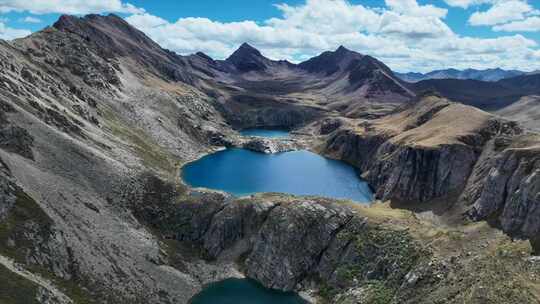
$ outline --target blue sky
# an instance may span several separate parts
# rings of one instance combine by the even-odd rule
[[[11,39],[27,35],[53,23],[61,14],[116,13],[144,32],[163,46],[181,54],[186,54],[202,51],[216,58],[225,58],[243,42],[249,42],[261,50],[266,56],[276,59],[286,59],[297,62],[342,45],[359,52],[372,55],[380,59],[397,71],[425,71],[441,68],[498,68],[530,70],[540,69],[540,1],[534,0],[281,0],[229,0],[225,1],[205,0],[188,1],[168,0],[0,0],[0,38]]]

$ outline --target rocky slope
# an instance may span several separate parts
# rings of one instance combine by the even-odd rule
[[[497,136],[510,136],[521,133],[521,129],[514,123],[495,118],[481,111],[436,97],[428,97],[420,100],[412,107],[393,115],[359,125],[351,125],[333,132],[323,149],[324,153],[340,159],[344,159],[362,169],[363,176],[376,191],[377,197],[383,200],[394,200],[412,203],[426,201],[460,192],[464,185],[486,142]]]
[[[529,238],[538,233],[535,209],[538,202],[536,137],[524,133],[517,125],[469,107],[433,97],[408,104],[414,96],[381,61],[341,48],[299,66],[267,59],[247,44],[226,61],[216,61],[203,54],[182,57],[162,48],[117,16],[90,15],[82,18],[62,16],[56,24],[21,40],[0,43],[0,276],[9,286],[0,285],[0,303],[185,303],[208,282],[244,274],[272,288],[310,292],[323,302],[408,303],[431,303],[446,299],[448,303],[476,303],[482,299],[493,302],[537,303],[538,265],[527,257],[528,244],[513,243],[497,230],[479,225],[448,227],[434,225],[412,213],[380,205],[365,208],[321,198],[304,198],[265,194],[237,199],[215,192],[194,192],[178,180],[179,165],[222,146],[238,145],[270,152],[323,142],[322,152],[350,162],[361,168],[379,198],[404,203],[405,207],[448,197],[474,219],[498,219],[506,232]],[[313,139],[289,143],[239,138],[233,128],[254,126],[304,128]],[[493,287],[486,292],[472,282]],[[496,201],[490,195],[503,191]],[[317,135],[309,127],[318,126]],[[480,269],[486,277],[476,276]]]
[[[540,230],[538,216],[535,211],[540,197],[538,175],[540,168],[538,164],[540,136],[524,132],[517,124],[464,105],[449,102],[438,97],[426,97],[403,111],[380,119],[357,124],[345,123],[331,133],[321,149],[324,154],[348,161],[362,170],[362,175],[375,190],[376,196],[382,200],[390,200],[395,205],[420,211],[418,203],[425,202],[421,210],[428,210],[443,217],[467,215],[474,220],[492,220],[494,224],[513,236],[535,240]]]
[[[536,132],[540,132],[540,96],[536,95],[523,97],[518,101],[506,107],[496,111],[495,113],[506,118],[511,120],[518,121],[525,127]]]
[[[482,159],[475,167],[462,199],[471,207],[469,213],[475,220],[495,219],[504,231],[516,236],[530,238],[535,242],[540,231],[539,218],[537,207],[540,197],[540,137],[536,135],[524,135],[510,140],[497,140],[487,149],[483,152]]]
[[[176,175],[175,163],[208,150],[208,144],[214,134],[229,130],[212,99],[195,88],[182,83],[173,83],[166,66],[174,63],[163,60],[163,66],[153,64],[166,51],[140,40],[146,37],[116,17],[89,16],[84,19],[63,16],[57,24],[27,38],[10,43],[2,42],[0,47],[1,79],[0,83],[2,187],[6,189],[2,197],[2,219],[0,231],[0,255],[13,260],[50,281],[75,303],[98,302],[118,303],[126,301],[156,303],[166,301],[185,302],[205,283],[194,276],[199,270],[180,270],[169,267],[157,267],[153,261],[160,255],[160,239],[142,226],[125,206],[131,190],[146,187],[135,179],[137,175],[147,171],[166,178]]]
[[[539,269],[537,263],[524,259],[526,246],[511,243],[508,238],[483,225],[473,225],[459,229],[434,226],[420,220],[408,211],[392,210],[382,204],[369,207],[356,206],[318,198],[295,198],[274,194],[264,194],[237,200],[214,194],[205,194],[198,201],[184,200],[174,203],[158,200],[134,207],[141,220],[172,239],[191,242],[216,264],[235,260],[245,274],[266,286],[282,290],[296,290],[308,292],[322,302],[349,303],[432,303],[444,299],[445,303],[478,303],[482,301],[495,302],[505,299],[512,303],[538,303],[538,297],[526,290],[525,284],[538,284],[537,279],[521,279],[520,275],[535,276]],[[179,258],[168,254],[160,263],[169,263]],[[483,276],[478,276],[474,271],[481,271]]]

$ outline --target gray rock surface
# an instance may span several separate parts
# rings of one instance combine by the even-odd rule
[[[400,113],[366,123],[357,127],[345,127],[333,132],[323,148],[323,153],[349,162],[362,170],[362,175],[375,190],[376,196],[383,200],[393,200],[407,202],[422,202],[450,195],[460,194],[485,144],[491,139],[498,136],[511,136],[522,132],[514,123],[498,119],[470,108],[476,116],[474,124],[457,126],[453,129],[440,124],[453,120],[457,120],[468,107],[450,103],[444,100],[435,98],[427,98]]]
[[[496,217],[500,223],[504,231],[517,236],[522,236],[535,239],[540,231],[540,215],[537,210],[540,203],[540,152],[536,135],[525,135],[508,141],[502,151],[494,151],[475,167],[475,178],[470,181],[462,199],[471,206],[469,214],[473,219],[480,220]],[[532,146],[527,142],[532,142],[537,144]]]

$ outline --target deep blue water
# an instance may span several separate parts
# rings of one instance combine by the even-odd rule
[[[240,133],[241,134],[245,136],[255,136],[271,138],[282,138],[287,137],[289,136],[289,132],[285,130],[273,129],[244,129],[246,130],[241,130]]]
[[[192,298],[190,304],[304,304],[307,302],[294,293],[288,293],[276,291],[265,288],[259,284],[251,280],[245,279],[229,279],[217,283],[211,284],[204,289],[198,294]]]
[[[298,151],[273,154],[265,154],[243,149],[233,148],[208,155],[194,162],[187,164],[182,171],[183,181],[194,187],[201,187],[225,191],[240,196],[261,192],[278,192],[299,195],[313,195],[343,199],[349,199],[360,202],[371,202],[372,194],[366,182],[362,181],[354,168],[340,161],[328,159],[308,151]]]

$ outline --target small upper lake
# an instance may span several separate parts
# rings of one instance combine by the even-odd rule
[[[289,136],[289,132],[285,130],[279,129],[263,129],[258,128],[254,129],[245,129],[240,131],[240,135],[241,134],[245,136],[253,136],[271,138],[284,138]]]
[[[259,284],[251,280],[245,279],[230,279],[208,285],[205,289],[191,299],[190,304],[278,304],[304,304],[308,303],[295,293],[289,292],[288,293],[276,291],[265,288]]]
[[[194,187],[201,187],[225,191],[240,196],[263,192],[278,192],[299,195],[314,195],[340,199],[349,199],[360,202],[372,202],[372,193],[367,183],[360,179],[356,170],[344,162],[325,158],[309,151],[297,151],[272,154],[265,154],[243,149],[234,148],[220,151],[206,156],[185,166],[182,171],[183,181]]]

